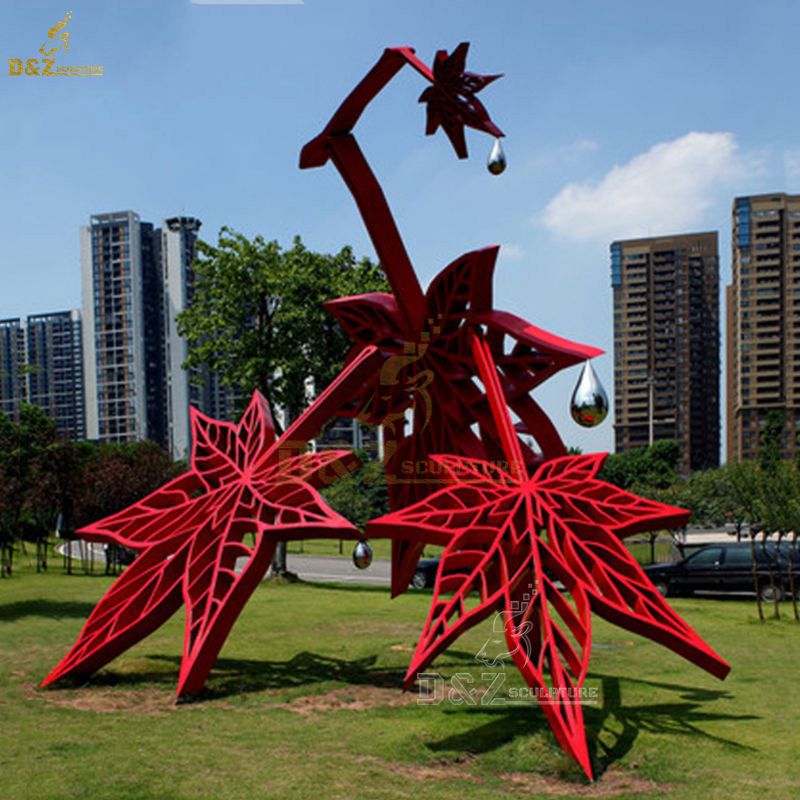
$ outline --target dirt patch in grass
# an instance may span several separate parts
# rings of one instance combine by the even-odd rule
[[[578,784],[553,777],[524,773],[502,773],[500,777],[508,790],[516,794],[526,794],[550,797],[612,798],[627,795],[637,797],[650,793],[667,792],[672,788],[668,785],[662,784],[643,778],[628,770],[618,769],[610,769],[602,775],[594,783]]]
[[[515,795],[530,795],[551,797],[613,798],[625,795],[637,797],[648,794],[668,792],[671,787],[638,776],[629,770],[618,768],[606,771],[596,782],[583,784],[557,778],[529,773],[501,773],[497,776],[502,780],[506,791]],[[373,765],[393,774],[420,781],[443,780],[459,780],[482,784],[485,778],[470,769],[470,764],[476,761],[476,755],[466,754],[456,759],[443,760],[425,764],[413,764],[385,760],[374,756],[357,756],[352,760],[367,765]]]
[[[145,716],[158,716],[187,708],[223,708],[239,711],[245,710],[223,700],[199,698],[196,702],[176,704],[174,693],[170,689],[155,688],[127,689],[93,686],[78,688],[40,690],[33,684],[27,684],[23,689],[26,699],[64,708],[96,713],[133,713]],[[266,709],[280,708],[309,717],[335,711],[366,711],[374,708],[408,706],[417,702],[417,693],[403,693],[399,689],[369,686],[339,688],[322,694],[302,696],[285,703],[265,704]]]
[[[482,778],[469,771],[466,766],[475,757],[466,755],[456,760],[444,760],[426,764],[412,764],[385,760],[374,756],[359,756],[352,759],[358,763],[367,764],[377,766],[393,774],[420,781],[443,780],[462,780],[474,783],[482,783]]]
[[[59,707],[95,713],[133,713],[146,716],[158,716],[177,710],[174,694],[168,690],[152,688],[120,690],[93,686],[82,689],[55,689],[39,690],[33,685],[29,685],[24,688],[25,699],[42,702]]]
[[[270,705],[271,708],[282,708],[306,716],[312,716],[323,713],[342,710],[353,711],[364,711],[376,708],[387,707],[407,706],[415,704],[418,699],[417,693],[405,693],[395,688],[386,688],[370,686],[340,688],[321,694],[298,697],[287,703]]]

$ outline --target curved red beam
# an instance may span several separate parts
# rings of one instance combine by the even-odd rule
[[[408,47],[386,48],[376,64],[339,107],[321,133],[302,148],[300,159],[300,169],[324,166],[328,160],[332,160],[354,198],[384,270],[410,330],[420,326],[423,310],[423,292],[382,189],[351,132],[366,107],[405,65],[410,65],[429,81],[433,82],[433,72],[415,56],[413,49]]]

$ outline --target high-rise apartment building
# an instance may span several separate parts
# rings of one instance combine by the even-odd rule
[[[20,404],[24,402],[40,406],[54,421],[59,432],[63,437],[78,440],[85,437],[83,386],[83,374],[80,315],[78,311],[63,311],[28,316],[26,323],[18,318],[0,321],[0,410],[18,420]]]
[[[27,401],[41,407],[54,420],[61,435],[74,440],[85,439],[85,418],[81,321],[79,311],[65,311],[28,316],[26,328],[26,355]]]
[[[770,412],[776,410],[782,414],[784,423],[782,450],[787,457],[793,457],[797,449],[797,436],[800,431],[800,195],[772,194],[736,198],[733,203],[732,284],[726,288],[727,458],[733,461],[756,459],[758,452],[760,433]]]
[[[190,448],[189,404],[218,419],[230,418],[231,393],[219,385],[218,379],[202,370],[191,374],[182,368],[188,354],[185,340],[177,334],[176,317],[191,301],[194,278],[192,268],[201,220],[186,216],[167,218],[158,229],[131,211],[93,215],[89,226],[82,229],[84,332],[88,438],[109,441],[127,441],[148,438],[169,449],[174,458],[187,458]]]
[[[149,438],[164,445],[166,425],[164,394],[164,334],[162,284],[158,232],[131,210],[93,215],[88,226],[81,229],[81,250],[83,285],[83,334],[87,438],[104,441],[121,442]]]
[[[24,402],[26,398],[25,373],[25,332],[23,324],[19,318],[0,320],[0,410],[18,419],[20,403]]]
[[[681,452],[679,467],[682,472],[718,466],[720,441],[719,400],[719,274],[717,232],[708,232],[613,242],[611,246],[611,271],[614,309],[615,447],[617,452],[648,445],[651,441],[666,439],[676,440]]]
[[[82,291],[83,297],[83,334],[87,438],[105,441],[120,442],[148,438],[145,367],[145,334],[147,329],[144,315],[142,226],[138,215],[131,211],[92,215],[89,226],[81,228]]]
[[[142,266],[141,302],[145,328],[143,346],[145,362],[144,366],[145,384],[145,414],[147,422],[147,438],[166,447],[167,434],[165,351],[165,322],[163,314],[163,269],[161,261],[160,231],[151,223],[141,222],[141,260]]]
[[[168,448],[175,459],[188,457],[191,442],[189,416],[189,404],[194,405],[214,417],[215,408],[211,398],[215,388],[208,374],[191,374],[182,368],[188,356],[187,342],[177,332],[176,315],[191,303],[194,278],[192,269],[198,232],[201,226],[201,221],[193,217],[174,217],[165,220],[160,232],[160,253],[163,284],[164,356],[165,361],[167,440]]]

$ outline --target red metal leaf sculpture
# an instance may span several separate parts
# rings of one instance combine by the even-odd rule
[[[473,335],[472,347],[499,431],[506,459],[502,467],[486,461],[446,455],[434,456],[451,484],[413,505],[370,522],[367,529],[371,536],[411,538],[444,546],[431,609],[406,677],[406,686],[464,631],[493,613],[502,613],[508,647],[520,672],[537,697],[561,746],[592,776],[579,697],[588,666],[591,645],[590,609],[620,626],[653,639],[723,679],[730,667],[669,607],[622,542],[622,537],[635,532],[685,524],[690,512],[638,497],[599,480],[595,477],[606,455],[567,456],[550,460],[529,475],[504,402],[495,365],[486,341]],[[573,600],[570,604],[555,585],[560,580]]]
[[[566,453],[560,437],[528,393],[554,373],[602,352],[596,349],[570,342],[529,325],[512,314],[492,310],[492,277],[498,248],[494,247],[465,255],[435,277],[424,297],[424,325],[415,330],[406,325],[393,295],[375,294],[332,301],[327,305],[356,343],[351,356],[356,357],[363,347],[376,345],[387,358],[380,372],[370,378],[346,410],[371,423],[383,423],[391,505],[398,509],[418,500],[441,485],[429,460],[430,454],[443,452],[474,457],[495,457],[499,455],[497,432],[483,392],[473,379],[478,372],[467,340],[479,321],[485,325],[500,351],[499,362],[507,368],[506,399],[516,405],[540,444],[543,455],[539,458],[526,446],[522,445],[529,464]],[[398,541],[393,550],[393,594],[405,591],[421,552],[420,547]],[[405,409],[414,408],[413,424],[409,432],[404,429]],[[508,356],[501,349],[506,334],[516,343]]]
[[[441,124],[461,157],[466,156],[463,125],[499,136],[503,135],[474,95],[498,76],[480,76],[464,71],[468,45],[462,42],[449,57],[444,50],[437,54],[432,71],[407,48],[389,48],[337,111],[322,133],[303,148],[300,167],[318,167],[332,159],[355,199],[393,291],[338,299],[326,304],[355,342],[349,358],[356,358],[365,347],[376,346],[386,360],[339,413],[384,426],[385,466],[393,510],[417,501],[440,486],[430,454],[443,453],[486,458],[500,457],[499,440],[484,394],[475,381],[477,371],[468,342],[469,333],[479,326],[486,328],[493,353],[504,374],[503,393],[541,449],[540,455],[521,444],[529,465],[567,453],[557,430],[529,393],[557,371],[603,353],[599,349],[563,339],[538,328],[512,314],[493,309],[492,280],[499,247],[491,247],[466,254],[446,267],[423,292],[383,193],[351,131],[365,108],[406,63],[433,84],[419,98],[428,104],[428,134]],[[406,591],[421,552],[421,545],[397,539],[392,546],[392,595]],[[404,430],[405,411],[413,408],[413,428]],[[506,341],[512,342],[510,352],[504,350]]]
[[[277,541],[304,538],[358,538],[358,529],[327,506],[316,490],[351,469],[359,461],[348,451],[301,452],[308,438],[352,389],[351,383],[375,368],[376,353],[371,349],[364,352],[277,441],[270,412],[264,399],[257,391],[238,425],[215,421],[192,409],[193,447],[189,471],[127,509],[88,526],[77,532],[85,540],[116,543],[139,553],[96,606],[72,649],[42,683],[43,687],[61,679],[86,677],[162,625],[183,603],[186,607],[186,625],[177,696],[199,692],[236,618],[269,567]]]
[[[465,71],[466,43],[451,53],[437,52],[432,71],[408,48],[389,48],[343,103],[320,134],[302,149],[300,167],[317,167],[332,159],[353,195],[393,291],[335,300],[327,304],[354,342],[344,371],[277,442],[267,406],[258,393],[238,426],[216,422],[194,412],[191,470],[135,505],[82,530],[85,539],[124,544],[140,553],[93,611],[75,645],[43,683],[89,675],[162,624],[184,603],[187,615],[178,695],[199,691],[241,609],[267,568],[277,540],[312,537],[356,538],[356,529],[326,506],[315,489],[352,465],[354,458],[346,452],[304,453],[305,443],[333,415],[356,416],[383,427],[392,513],[368,523],[370,535],[392,538],[392,594],[404,591],[426,542],[445,546],[431,608],[406,678],[406,685],[460,634],[492,613],[501,612],[510,652],[525,681],[534,690],[561,746],[592,776],[580,703],[574,700],[586,677],[591,647],[590,611],[666,646],[722,679],[730,667],[665,603],[621,541],[633,532],[684,524],[689,512],[629,494],[596,478],[605,455],[569,456],[555,427],[529,393],[556,372],[602,352],[555,336],[492,306],[492,279],[498,247],[467,253],[444,269],[423,292],[384,196],[351,131],[368,104],[406,64],[430,83],[419,99],[427,105],[426,133],[442,127],[459,157],[467,157],[464,127],[502,136],[476,95],[498,76],[482,76]],[[509,408],[520,418],[519,428],[535,437],[539,453],[524,445],[511,422]],[[403,429],[407,410],[414,410],[411,431]]]
[[[491,120],[486,110],[476,96],[482,89],[502,75],[481,75],[464,71],[469,44],[463,41],[449,56],[445,50],[438,51],[435,57],[433,69],[433,85],[424,90],[418,101],[427,103],[426,134],[432,135],[441,125],[460,159],[467,158],[468,154],[463,127],[468,126],[502,138],[504,134]]]

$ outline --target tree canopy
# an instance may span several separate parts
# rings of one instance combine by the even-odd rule
[[[246,397],[257,387],[273,407],[280,406],[293,416],[307,404],[306,383],[310,377],[318,391],[327,385],[338,371],[351,344],[334,318],[321,306],[325,301],[342,296],[385,290],[388,286],[380,267],[366,259],[357,260],[349,246],[334,255],[316,253],[307,249],[298,236],[286,251],[278,243],[256,236],[252,240],[226,227],[220,231],[217,246],[198,241],[193,293],[189,307],[178,315],[178,329],[188,342],[187,368],[205,366],[218,375],[222,383]]]
[[[666,489],[676,481],[676,467],[680,457],[680,449],[674,441],[668,440],[655,441],[652,446],[644,448],[635,448],[622,453],[609,455],[600,473],[601,478],[622,488],[636,491],[637,487],[648,489]]]

